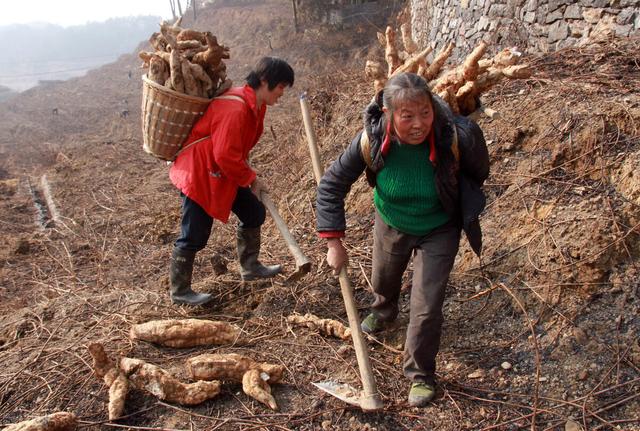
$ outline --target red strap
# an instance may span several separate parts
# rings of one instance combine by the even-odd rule
[[[391,115],[386,126],[385,135],[381,148],[381,152],[383,156],[387,156],[390,147],[391,123],[393,122]]]
[[[319,232],[318,235],[321,238],[341,238],[345,236],[345,232],[343,231],[327,231],[323,232]]]
[[[437,164],[437,155],[435,145],[435,139],[434,135],[433,128],[432,128],[427,138],[429,142],[429,149],[430,153],[429,155],[429,159],[434,166]]]

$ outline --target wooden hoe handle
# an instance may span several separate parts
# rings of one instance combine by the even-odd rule
[[[370,361],[366,343],[360,326],[359,317],[353,294],[353,290],[348,277],[346,267],[342,267],[339,276],[341,291],[346,309],[357,361],[362,381],[363,389],[360,405],[363,410],[378,410],[382,408],[383,404],[378,393]]]
[[[296,266],[298,270],[302,269],[307,272],[310,268],[311,264],[310,260],[304,254],[293,237],[270,197],[266,192],[262,192],[261,196],[261,200],[270,213],[277,227],[286,243],[294,258],[296,263]]]
[[[363,393],[361,399],[360,405],[363,410],[378,410],[382,408],[383,404],[378,393],[368,353],[367,346],[360,325],[358,312],[356,306],[352,287],[349,280],[346,267],[342,267],[339,276],[341,291],[347,314],[361,379],[363,387]],[[302,113],[313,165],[314,175],[317,183],[319,183],[322,175],[322,167],[311,120],[310,110],[304,93],[300,98]]]

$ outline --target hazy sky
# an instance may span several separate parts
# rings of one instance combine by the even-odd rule
[[[3,0],[0,12],[0,25],[4,25],[16,23],[41,22],[47,22],[64,26],[84,24],[88,21],[104,21],[109,18],[136,15],[154,15],[166,18],[171,18],[170,0]],[[184,0],[180,2],[184,6],[188,3]]]

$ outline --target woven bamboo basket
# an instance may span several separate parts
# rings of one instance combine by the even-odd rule
[[[189,135],[191,128],[204,113],[211,99],[201,98],[180,93],[160,85],[150,80],[144,74],[143,78],[142,113],[143,151],[163,160],[172,161]]]

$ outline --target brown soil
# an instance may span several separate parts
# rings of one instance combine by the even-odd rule
[[[319,392],[311,383],[331,379],[360,387],[352,344],[285,323],[294,311],[347,322],[338,283],[323,261],[325,248],[314,232],[315,187],[295,93],[308,88],[323,161],[328,165],[360,128],[360,113],[371,97],[371,85],[363,81],[361,70],[366,56],[377,51],[373,25],[340,31],[293,33],[288,4],[271,3],[204,11],[194,28],[212,28],[222,42],[234,48],[230,71],[235,82],[241,82],[246,66],[265,53],[284,56],[297,68],[297,86],[268,115],[265,133],[251,159],[268,181],[283,218],[316,267],[303,280],[291,284],[286,278],[242,284],[234,252],[235,221],[215,225],[208,247],[197,256],[194,288],[214,294],[214,306],[195,310],[171,305],[167,292],[168,259],[180,225],[179,197],[167,177],[167,166],[142,152],[139,122],[140,81],[126,76],[139,66],[135,53],[77,79],[31,90],[0,104],[0,336],[0,424],[6,424],[61,410],[75,412],[89,429],[112,429],[107,423],[107,390],[92,373],[88,343],[103,342],[109,355],[134,357],[160,365],[186,380],[185,359],[206,352],[235,353],[286,366],[284,381],[272,387],[281,411],[274,413],[244,394],[239,383],[224,383],[219,397],[194,407],[170,406],[141,391],[131,391],[120,425],[150,429],[394,430],[399,429],[483,430],[496,429],[640,429],[640,295],[638,270],[640,207],[639,63],[638,40],[622,39],[525,59],[536,71],[533,79],[504,83],[485,96],[482,102],[501,113],[500,119],[480,121],[491,150],[492,172],[486,187],[489,202],[482,220],[485,243],[482,268],[463,239],[445,305],[445,325],[439,361],[438,399],[425,409],[410,409],[405,402],[408,385],[401,372],[401,353],[410,290],[409,273],[399,323],[369,343],[375,375],[386,409],[368,414]],[[130,325],[154,319],[190,317],[221,320],[240,325],[247,342],[233,347],[173,349],[128,340]],[[371,261],[372,194],[361,179],[349,195],[347,245],[351,254],[350,276],[363,315],[371,297],[368,286]],[[264,262],[283,262],[289,274],[295,266],[271,219],[264,227]],[[45,201],[41,179],[44,173],[60,218],[40,228],[36,207]],[[217,276],[209,261],[214,254],[227,263],[229,272]],[[270,31],[272,52],[264,36]]]

